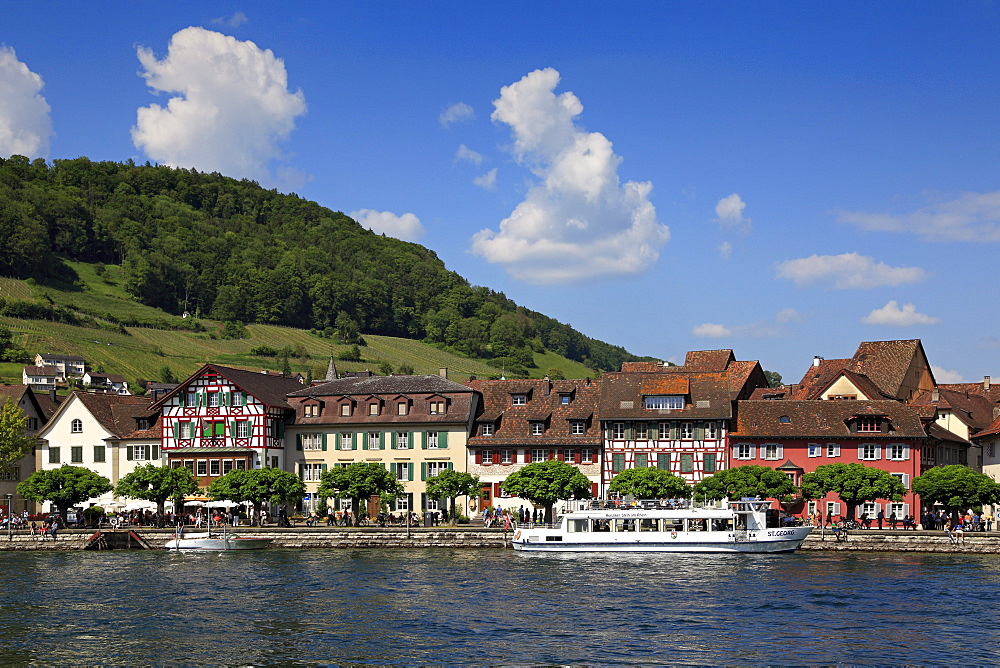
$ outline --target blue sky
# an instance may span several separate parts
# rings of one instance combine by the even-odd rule
[[[502,291],[515,301],[635,353],[681,362],[686,350],[730,348],[797,382],[814,356],[849,357],[861,340],[921,338],[940,383],[1000,378],[1000,326],[995,259],[1000,242],[1000,6],[997,2],[767,3],[404,3],[57,3],[6,3],[0,21],[0,155],[160,162],[253,179],[348,213],[375,230],[424,244],[472,283]]]

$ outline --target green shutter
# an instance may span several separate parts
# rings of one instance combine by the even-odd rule
[[[438,445],[439,449],[447,449],[447,437],[448,431],[441,431],[438,435]]]
[[[390,449],[397,449],[398,441],[397,436],[397,432],[394,431],[390,433]]]
[[[283,420],[278,421],[278,426],[277,430],[278,434],[278,438],[284,438],[285,428],[285,424]]]
[[[669,453],[657,453],[657,468],[661,470],[670,470],[670,457]]]
[[[297,462],[298,476],[301,479],[299,480],[304,479],[304,464],[300,461],[298,464]]]
[[[635,440],[635,430],[634,423],[628,422],[625,427],[625,436],[626,440]]]
[[[181,407],[186,407],[186,392],[182,389],[178,395],[178,405]]]
[[[352,438],[351,445],[351,449],[353,450],[357,450],[358,448],[358,443],[360,435],[361,434],[354,434]]]
[[[361,449],[366,450],[370,449],[370,445],[368,440],[368,436],[367,432],[363,432],[358,434],[362,441]]]
[[[326,463],[322,463],[321,466],[321,473],[327,471],[328,466]]]
[[[296,450],[301,451],[303,450],[302,439],[302,435],[300,434],[296,434]]]
[[[447,468],[450,470],[454,470],[454,466],[453,462],[449,462],[451,461],[447,462]]]
[[[324,432],[321,436],[321,443],[322,451],[327,451],[327,434]]]
[[[408,481],[413,481],[414,479],[414,467],[412,462],[410,462],[407,467],[408,479]]]
[[[658,426],[656,422],[651,422],[648,428],[648,436],[649,440],[658,440],[658,435],[657,426]]]
[[[427,432],[422,432],[422,440],[421,449],[427,449]]]
[[[673,421],[670,425],[670,440],[679,440],[679,424]]]
[[[133,461],[134,459],[134,450],[133,446],[126,446],[126,460],[129,461]]]
[[[705,430],[704,423],[698,422],[696,424],[694,436],[696,440],[704,440],[704,436]]]
[[[407,443],[408,449],[415,449],[415,436],[414,432],[408,432]]]
[[[236,420],[231,420],[230,425],[230,437],[232,438],[236,438],[237,430],[237,424]]]
[[[420,480],[422,481],[426,481],[427,479],[427,463],[425,462],[421,462],[421,473]]]

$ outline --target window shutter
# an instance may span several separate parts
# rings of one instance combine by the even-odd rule
[[[358,448],[358,442],[360,434],[355,434],[352,436],[351,445],[351,450],[357,450]]]
[[[494,451],[491,456],[491,460],[492,464],[500,464],[500,462],[501,456],[499,451]]]
[[[422,481],[426,481],[427,479],[427,463],[425,462],[421,462],[421,471],[420,480]]]
[[[909,515],[910,513],[910,506],[908,503],[904,503],[903,506],[903,515],[904,517]],[[903,518],[898,518],[901,519]]]
[[[236,438],[237,432],[237,423],[235,420],[231,420],[230,423],[230,437],[232,438]]]
[[[334,434],[335,444],[335,449],[340,450],[342,447],[342,434],[338,432]]]
[[[881,447],[876,445],[875,450],[875,459],[881,459]]]
[[[408,436],[407,437],[407,449],[415,449],[415,432],[407,432]]]
[[[223,406],[230,406],[230,399],[231,393],[228,391],[223,391],[222,396],[223,402]]]
[[[359,434],[362,440],[362,449],[365,450],[371,449],[371,445],[369,441],[368,434],[367,432],[363,432]]]
[[[574,461],[577,465],[582,463],[582,450],[578,449],[574,451]]]
[[[178,395],[178,403],[179,407],[186,407],[186,392],[182,389]]]
[[[498,483],[494,483],[494,494],[493,492],[494,497],[500,497],[502,494],[502,483],[496,482]]]
[[[910,458],[910,446],[908,445],[904,445],[903,448],[903,459],[905,460],[909,460]]]
[[[324,433],[321,436],[321,445],[322,451],[327,451],[327,435],[328,434]]]
[[[694,438],[699,441],[704,440],[705,428],[704,423],[698,422],[695,427]]]
[[[422,432],[422,438],[421,449],[427,449],[427,432]]]
[[[779,459],[783,458],[783,445],[779,444],[777,446],[777,459]]]
[[[628,422],[625,426],[625,436],[626,440],[635,440],[635,428],[634,423]]]
[[[425,493],[421,493],[421,509],[424,510],[427,508],[427,494]]]
[[[407,475],[408,481],[414,481],[414,467],[412,462],[407,464]]]
[[[126,446],[126,460],[129,461],[133,461],[134,459],[134,450],[133,446]]]
[[[531,463],[532,461],[532,457],[530,449],[526,450],[525,451],[525,463]]]
[[[670,470],[670,453],[657,453],[657,468],[661,470]]]
[[[386,438],[387,434],[384,432],[379,432],[379,450],[386,450]]]
[[[679,424],[675,422],[670,423],[670,440],[679,440]]]
[[[300,461],[298,464],[297,462],[298,477],[303,480],[304,480],[304,464]]]
[[[302,435],[300,434],[296,434],[296,450],[301,451],[303,450],[302,439]]]
[[[452,470],[454,470],[454,466],[453,462],[450,461],[446,463],[447,467],[447,469]]]
[[[279,420],[277,424],[279,429],[277,429],[279,438],[284,438],[285,428],[285,424],[283,420]]]
[[[398,441],[397,432],[394,431],[390,433],[390,449],[397,449]]]
[[[477,450],[476,449],[475,456],[475,462],[478,466],[482,464],[482,455],[481,451]]]
[[[863,461],[864,457],[864,447],[859,445],[858,450],[858,459]]]
[[[556,460],[561,461],[565,461],[564,454],[563,452],[560,448],[556,453]]]
[[[438,434],[438,449],[447,449],[447,439],[448,431],[439,431]]]
[[[321,472],[326,472],[328,468],[328,466],[326,463],[322,463],[321,466]]]
[[[905,487],[906,487],[908,491],[910,487],[910,474],[903,474],[902,478],[902,482]],[[908,515],[908,510],[907,513]]]
[[[658,426],[656,422],[651,422],[648,427],[648,438],[651,440],[658,440]]]
[[[159,450],[159,446],[154,443],[151,447],[151,459],[156,460],[160,458]]]

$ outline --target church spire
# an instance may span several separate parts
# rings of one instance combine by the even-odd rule
[[[336,369],[334,356],[331,354],[329,361],[328,368],[324,380],[328,382],[335,380],[339,377]]]

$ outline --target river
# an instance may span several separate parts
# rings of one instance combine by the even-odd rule
[[[1000,556],[864,553],[800,553],[789,555],[674,555],[526,554],[495,550],[293,550],[208,554],[145,552],[0,553],[0,664],[46,664],[428,664],[995,664],[1000,662],[1000,620],[993,614],[1000,585]]]

